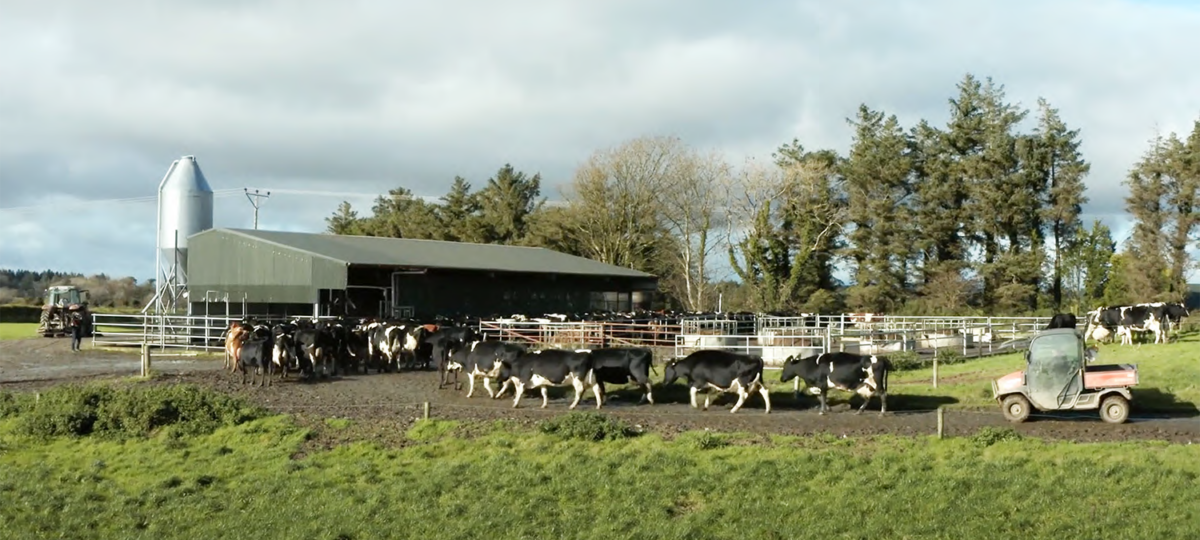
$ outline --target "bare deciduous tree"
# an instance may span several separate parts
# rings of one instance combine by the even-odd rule
[[[676,156],[657,191],[662,225],[676,241],[673,257],[677,275],[675,293],[689,310],[705,311],[711,299],[709,257],[721,245],[715,231],[719,231],[726,218],[723,192],[731,176],[730,166],[716,153],[703,153],[687,150]]]
[[[677,140],[665,138],[638,138],[609,149],[596,152],[576,171],[572,184],[563,194],[573,210],[577,226],[573,236],[587,256],[602,262],[644,270],[652,270],[652,254],[658,242],[658,199],[655,190],[662,182],[679,147]]]

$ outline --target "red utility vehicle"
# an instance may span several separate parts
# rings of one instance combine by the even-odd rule
[[[1033,338],[1025,355],[1028,368],[1004,376],[992,382],[993,396],[1000,402],[1005,418],[1013,422],[1024,422],[1033,411],[1078,410],[1099,410],[1102,420],[1111,423],[1123,423],[1128,419],[1132,397],[1130,388],[1138,383],[1137,365],[1130,364],[1090,365],[1096,358],[1096,348],[1086,348],[1083,334],[1074,329],[1054,329],[1042,332]]]

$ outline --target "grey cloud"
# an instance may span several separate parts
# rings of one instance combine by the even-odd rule
[[[501,3],[460,0],[434,3],[218,2],[1,2],[0,48],[24,53],[0,55],[0,207],[35,205],[50,193],[89,199],[151,195],[172,159],[194,153],[215,190],[247,186],[377,193],[401,184],[423,195],[440,196],[456,173],[479,185],[504,162],[544,176],[551,197],[589,152],[644,134],[676,134],[695,146],[723,149],[734,164],[797,137],[809,148],[847,149],[851,132],[845,121],[861,102],[897,115],[908,126],[922,118],[944,125],[955,84],[965,72],[993,76],[1007,87],[1010,98],[1032,108],[1038,96],[1047,97],[1071,126],[1082,129],[1086,157],[1093,163],[1087,211],[1106,215],[1123,213],[1121,180],[1158,128],[1185,132],[1200,113],[1200,73],[1180,68],[1200,46],[1200,11],[1188,6],[1109,1],[979,3],[927,1],[737,3],[671,0],[576,3],[525,0]],[[58,239],[66,226],[113,230],[82,245],[99,269],[152,265],[153,220],[146,226],[137,213],[113,208],[59,222],[28,213],[0,215],[0,265],[74,264],[56,243],[18,243],[9,236],[34,226]],[[337,199],[279,197],[265,204],[263,226],[320,230]],[[218,199],[217,222],[248,224],[247,201]]]

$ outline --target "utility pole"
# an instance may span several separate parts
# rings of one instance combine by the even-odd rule
[[[253,229],[258,230],[258,216],[261,203],[260,199],[269,198],[271,192],[261,192],[256,188],[252,194],[248,188],[244,188],[247,197],[250,201],[254,209]]]

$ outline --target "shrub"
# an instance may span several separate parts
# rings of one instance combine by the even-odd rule
[[[573,412],[538,423],[538,427],[541,432],[569,439],[592,441],[615,440],[634,436],[638,433],[625,422],[596,412]]]
[[[985,426],[969,438],[975,444],[984,447],[990,446],[999,442],[1012,441],[1018,441],[1022,439],[1022,435],[1011,428],[1007,427],[999,427]]]
[[[264,416],[266,411],[229,396],[190,385],[116,388],[99,384],[61,386],[44,393],[36,404],[25,403],[19,413],[18,431],[36,437],[77,436],[95,435],[118,438],[147,436],[159,429],[170,426],[174,434],[191,435],[210,433],[220,427],[239,424]]]
[[[30,403],[32,403],[32,398],[23,394],[16,394],[8,392],[0,392],[0,419],[13,416],[17,416],[27,409]]]
[[[918,369],[925,366],[927,361],[923,359],[920,355],[913,351],[904,351],[891,354],[887,356],[892,365],[892,369],[896,371],[902,371]]]

